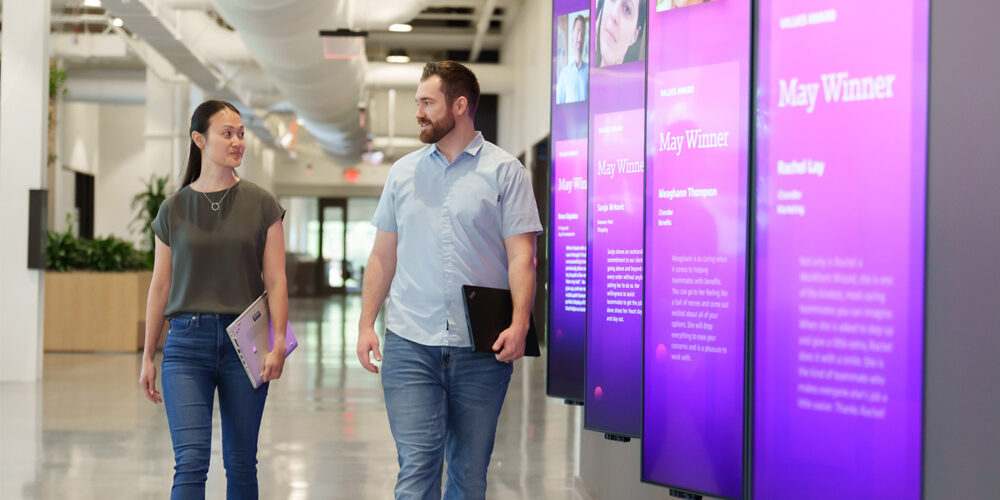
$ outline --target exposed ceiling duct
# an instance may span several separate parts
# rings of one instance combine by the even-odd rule
[[[366,78],[366,86],[370,89],[407,88],[417,89],[423,71],[424,63],[369,63]],[[466,64],[465,65],[475,74],[480,85],[481,92],[485,94],[508,94],[513,92],[514,86],[511,76],[515,71],[511,66],[494,64]]]
[[[174,78],[173,73],[182,74],[212,97],[231,101],[239,106],[246,126],[265,143],[277,145],[278,141],[250,106],[258,105],[229,78],[224,75],[189,44],[212,44],[203,38],[212,30],[212,36],[227,38],[218,31],[227,31],[212,23],[199,22],[196,16],[208,17],[204,12],[185,12],[175,11],[147,0],[104,0],[102,6],[109,14],[122,19],[124,24],[139,40],[135,40],[118,28],[113,28],[139,56],[165,79]],[[241,51],[238,38],[229,37],[229,42],[237,54]],[[195,37],[194,43],[185,39],[185,30],[193,30],[187,34]],[[164,60],[169,70],[155,69],[164,66],[158,60]],[[234,62],[240,60],[240,55],[229,59]],[[190,26],[185,23],[182,19],[190,20]],[[273,102],[273,99],[266,99],[262,102]]]
[[[252,54],[273,79],[275,84],[309,131],[329,154],[348,160],[355,160],[367,142],[366,135],[360,124],[358,108],[363,96],[366,62],[363,58],[329,60],[324,57],[319,31],[343,28],[361,30],[386,29],[390,24],[409,21],[427,5],[427,0],[397,1],[381,3],[358,0],[212,0],[216,10],[239,34]]]

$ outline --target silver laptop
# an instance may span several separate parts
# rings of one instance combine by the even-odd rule
[[[227,332],[254,388],[259,388],[262,383],[262,374],[266,357],[272,348],[274,332],[270,319],[267,296],[266,292],[257,299],[235,320],[227,328]],[[286,328],[286,358],[299,345],[292,330],[289,322]]]

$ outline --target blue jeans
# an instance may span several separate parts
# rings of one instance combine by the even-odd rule
[[[212,416],[216,388],[219,396],[222,433],[223,459],[227,481],[227,499],[257,499],[258,493],[256,460],[258,435],[268,387],[267,383],[254,390],[225,329],[237,315],[201,313],[180,313],[170,320],[170,327],[163,350],[162,377],[163,395],[175,457],[175,469],[171,500],[204,499],[211,452]]]
[[[390,427],[396,444],[400,469],[395,488],[395,499],[441,499],[442,464],[447,461],[447,481],[444,493],[444,499],[485,499],[487,470],[493,448],[498,419],[513,369],[511,363],[497,362],[493,354],[474,352],[471,347],[464,348],[420,345],[387,331],[383,354],[382,381]]]

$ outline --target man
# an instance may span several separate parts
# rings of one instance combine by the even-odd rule
[[[583,16],[579,15],[574,18],[572,33],[572,49],[571,60],[559,73],[557,78],[556,103],[561,104],[581,101],[586,99],[588,86],[589,69],[582,59],[584,47],[584,36],[586,22]]]
[[[526,169],[515,158],[487,141],[475,130],[473,119],[481,92],[475,74],[460,64],[450,61],[426,64],[416,96],[420,140],[429,145],[397,161],[391,169],[372,222],[378,231],[365,274],[357,353],[363,367],[376,374],[379,370],[370,360],[382,361],[382,381],[390,426],[397,448],[400,469],[395,489],[396,499],[440,498],[443,460],[448,464],[444,498],[485,498],[487,469],[493,447],[498,418],[512,371],[512,362],[523,355],[535,290],[534,265],[537,235],[542,229]],[[465,284],[511,289],[514,309],[511,325],[501,333],[491,353],[474,352],[465,317],[461,286]],[[384,362],[373,323],[388,293]]]

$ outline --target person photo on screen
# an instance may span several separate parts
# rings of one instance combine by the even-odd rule
[[[713,0],[657,0],[656,5],[656,11],[659,12],[677,8],[686,7],[699,4],[706,3]]]
[[[589,71],[589,67],[585,62],[583,58],[585,48],[584,40],[587,27],[587,19],[582,15],[577,15],[573,20],[572,28],[570,32],[571,47],[568,62],[559,73],[557,77],[556,104],[562,104],[582,101],[587,98]]]
[[[469,69],[453,60],[426,64],[416,94],[419,139],[428,145],[398,160],[391,168],[371,223],[378,229],[363,280],[362,305],[356,353],[364,369],[377,374],[380,369],[371,360],[381,361],[382,383],[390,430],[397,447],[399,470],[395,487],[396,499],[442,499],[442,470],[448,463],[444,499],[483,499],[499,416],[513,369],[513,362],[524,355],[535,288],[536,237],[542,229],[527,169],[516,158],[486,140],[475,128],[474,117],[480,96],[479,82]],[[511,290],[513,313],[509,327],[500,333],[491,353],[474,351],[464,309],[462,284]],[[387,297],[383,359],[374,322]]]
[[[171,499],[204,499],[213,445],[213,409],[218,394],[223,463],[226,473],[226,498],[258,499],[257,459],[258,439],[269,383],[282,375],[286,350],[285,343],[288,307],[283,220],[285,211],[270,192],[235,175],[245,152],[244,127],[239,111],[229,102],[210,100],[198,105],[191,118],[189,159],[181,188],[162,203],[151,225],[155,235],[154,264],[146,308],[145,339],[139,383],[149,401],[164,404],[175,460]],[[266,290],[269,300],[269,311],[274,327],[274,348],[266,357],[261,378],[266,382],[255,390],[225,329]],[[162,357],[162,397],[156,387],[156,367],[154,359],[165,317],[170,320]]]
[[[643,46],[647,15],[647,0],[600,0],[598,3],[595,32],[595,63],[596,67],[602,67],[637,61],[643,57]]]

